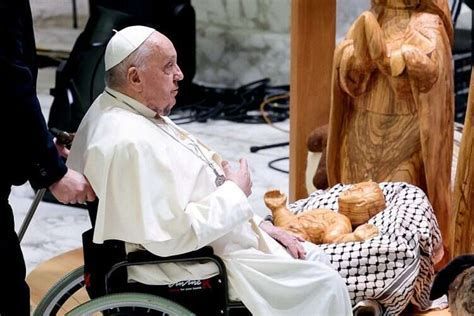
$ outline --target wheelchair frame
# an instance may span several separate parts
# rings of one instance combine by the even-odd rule
[[[151,312],[160,312],[164,315],[196,315],[186,308],[179,304],[170,300],[157,295],[131,292],[116,293],[112,293],[109,281],[111,277],[118,269],[136,265],[184,262],[201,261],[210,261],[215,263],[219,269],[218,279],[220,299],[219,304],[219,313],[222,315],[229,315],[230,311],[238,309],[244,312],[247,311],[242,303],[238,302],[230,302],[228,298],[228,291],[227,276],[224,264],[220,258],[214,254],[211,247],[207,246],[196,251],[179,255],[167,257],[162,257],[156,256],[146,251],[138,251],[127,254],[126,260],[115,263],[106,275],[104,280],[106,292],[104,296],[92,299],[78,306],[66,314],[70,316],[89,315],[95,312],[104,311],[109,311],[122,308],[133,309],[141,308]],[[57,282],[45,295],[33,313],[34,316],[52,315],[56,315],[66,301],[85,285],[84,274],[84,267],[82,266],[70,272]]]
[[[227,274],[222,259],[214,254],[212,247],[206,246],[198,250],[183,254],[166,257],[157,256],[147,251],[136,251],[125,255],[125,259],[115,263],[106,274],[104,279],[105,295],[95,298],[76,307],[65,315],[76,316],[89,315],[95,312],[110,310],[117,308],[142,308],[148,311],[160,312],[164,315],[175,315],[179,316],[196,315],[180,304],[157,295],[130,292],[112,293],[109,282],[112,276],[118,269],[134,265],[156,264],[165,263],[208,261],[214,262],[217,266],[219,271],[218,278],[219,300],[218,311],[220,315],[229,315],[231,310],[239,310],[248,315],[251,315],[242,303],[229,301],[228,294]],[[56,315],[66,301],[85,286],[84,265],[68,273],[53,285],[46,293],[33,312],[33,316]],[[21,237],[24,235],[43,195],[45,190],[39,190],[28,212],[27,217],[21,226]],[[98,200],[86,204],[92,226],[95,227],[95,219],[97,210]]]

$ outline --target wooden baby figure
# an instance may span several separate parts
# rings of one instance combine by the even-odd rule
[[[277,190],[270,190],[265,193],[264,198],[265,204],[272,212],[274,224],[292,234],[317,244],[328,243],[337,243],[355,241],[363,241],[379,235],[378,229],[372,224],[365,223],[370,218],[365,216],[369,211],[362,213],[359,212],[360,208],[354,209],[354,204],[350,202],[356,201],[350,197],[354,191],[350,192],[345,200],[346,210],[351,209],[354,211],[347,213],[357,219],[357,224],[351,223],[351,219],[346,215],[327,209],[315,209],[296,214],[291,213],[287,207],[287,196]],[[372,213],[374,214],[385,208],[384,200],[382,195],[382,204],[378,203],[373,204],[373,199],[369,196],[372,210],[378,209]],[[365,218],[364,224],[360,220],[361,216]],[[357,228],[352,232],[353,226]],[[357,201],[362,201],[358,198]],[[361,214],[354,214],[358,212]]]

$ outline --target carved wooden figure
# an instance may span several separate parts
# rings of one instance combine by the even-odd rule
[[[344,41],[339,44],[334,53],[332,99],[327,154],[327,163],[329,186],[339,183],[353,183],[370,180],[377,181],[404,181],[421,187],[427,194],[437,216],[446,246],[450,244],[450,219],[452,215],[452,197],[450,182],[453,136],[453,84],[451,58],[452,28],[447,0],[372,0],[371,10],[361,14],[351,27]]]
[[[454,193],[454,234],[453,255],[456,256],[464,254],[474,254],[474,161],[474,126],[474,72],[471,72],[471,79],[468,104],[461,143],[461,146],[458,160]]]
[[[354,241],[363,241],[379,235],[378,228],[372,224],[366,223],[359,226],[353,231],[351,221],[347,216],[329,209],[313,209],[297,214],[291,213],[287,207],[287,196],[278,190],[268,190],[264,196],[264,201],[267,207],[271,210],[275,226],[280,227],[290,233],[316,244],[329,243],[340,243]]]

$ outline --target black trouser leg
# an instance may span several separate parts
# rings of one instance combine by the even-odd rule
[[[19,240],[14,228],[13,212],[8,202],[8,194],[2,193],[0,197],[0,285],[2,288],[0,298],[0,316],[30,316],[30,305],[29,288],[25,280],[26,274],[26,269],[23,255],[20,246]]]

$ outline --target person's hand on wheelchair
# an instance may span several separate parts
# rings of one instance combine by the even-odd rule
[[[52,184],[49,189],[56,199],[62,203],[76,204],[77,203],[82,204],[88,201],[90,202],[95,200],[96,196],[89,182],[85,176],[69,168],[65,175],[58,181]],[[74,137],[74,133],[69,133],[53,128],[50,130],[54,136],[54,142],[59,154],[66,159],[69,154],[69,149],[72,143]]]
[[[85,176],[69,168],[65,175],[58,181],[52,184],[49,189],[56,199],[62,203],[66,203],[75,204],[77,203],[82,204],[88,201],[90,202],[95,200],[96,196],[89,182]]]

